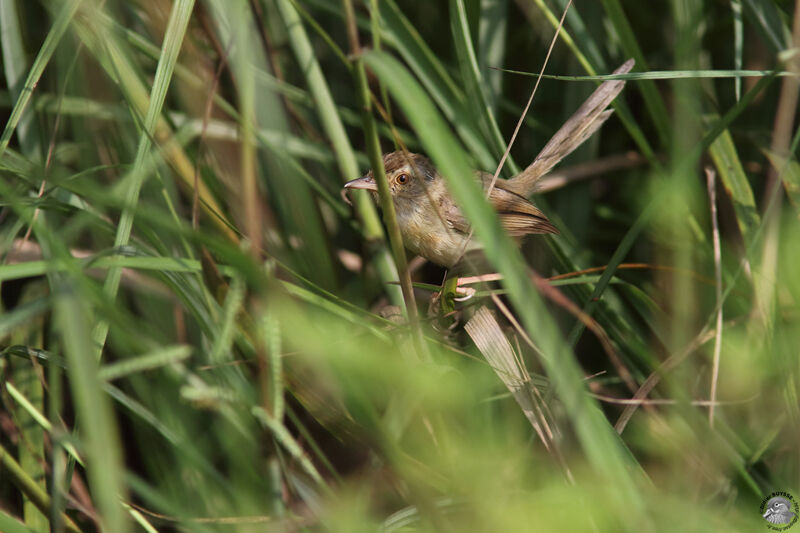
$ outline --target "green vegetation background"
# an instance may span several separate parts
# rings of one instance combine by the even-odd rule
[[[800,52],[800,3],[787,0],[577,1],[570,5],[545,72],[570,78],[543,78],[501,176],[508,177],[525,167],[602,78],[631,56],[637,63],[610,119],[598,134],[560,165],[535,200],[562,231],[560,236],[532,238],[517,252],[468,178],[472,169],[495,171],[534,84],[567,3],[563,0],[338,1],[334,0],[42,0],[1,2],[0,281],[0,531],[37,531],[734,531],[766,529],[761,500],[778,489],[800,498],[800,311],[800,166],[797,161]],[[354,195],[352,207],[340,195],[341,184],[364,173],[380,153],[401,146],[430,155],[447,178],[464,182],[459,197],[503,282],[454,304],[451,284],[438,298],[444,271],[406,257],[384,237],[396,229],[366,196]]]

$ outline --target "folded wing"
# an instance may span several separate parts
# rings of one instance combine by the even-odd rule
[[[498,212],[502,225],[509,235],[516,237],[532,234],[559,234],[557,228],[551,224],[545,215],[527,199],[514,192],[505,189],[505,182],[498,182],[492,190],[488,199],[493,208]],[[456,230],[465,233],[469,232],[469,225],[468,221],[454,204],[444,209],[444,216],[451,227]],[[485,191],[492,180],[492,175],[487,173],[479,173],[479,179],[482,179]]]

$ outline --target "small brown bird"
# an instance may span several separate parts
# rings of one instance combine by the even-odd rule
[[[448,192],[445,181],[428,158],[418,154],[398,151],[383,155],[383,161],[404,244],[409,250],[441,266],[452,267],[468,252],[479,247],[479,243],[471,237],[469,223]],[[503,226],[512,237],[520,237],[530,234],[559,233],[543,213],[526,198],[535,191],[539,179],[595,132],[612,113],[607,107],[624,87],[625,81],[613,80],[602,83],[568,121],[561,127],[536,158],[522,173],[508,180],[498,179],[488,196],[488,200],[498,213]],[[377,186],[371,170],[366,176],[347,182],[344,188],[370,190],[377,199]],[[476,177],[488,192],[493,176],[485,172],[476,172]],[[632,58],[616,70],[615,74],[627,73],[634,65]]]

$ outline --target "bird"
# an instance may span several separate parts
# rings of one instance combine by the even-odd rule
[[[423,155],[401,150],[384,154],[383,163],[404,245],[411,251],[438,265],[449,268],[459,263],[467,252],[480,248],[478,241],[472,237],[469,222],[450,194],[444,179],[439,173],[430,159]],[[528,198],[535,191],[540,178],[547,174],[555,165],[589,138],[614,112],[608,107],[625,86],[625,80],[609,80],[602,83],[554,135],[528,167],[513,178],[492,180],[494,175],[477,170],[474,177],[488,194],[487,200],[498,213],[502,226],[511,237],[521,237],[531,234],[558,234],[558,230]],[[347,182],[343,188],[350,190],[369,190],[377,200],[378,189],[372,169],[364,176]],[[630,59],[613,72],[620,75],[629,72],[634,65],[634,60]]]
[[[788,524],[793,520],[796,514],[791,509],[791,503],[789,499],[781,496],[775,496],[767,502],[766,511],[762,516],[769,522],[772,524]]]

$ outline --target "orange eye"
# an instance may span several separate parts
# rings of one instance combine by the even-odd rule
[[[409,178],[408,174],[403,173],[399,175],[396,179],[397,183],[404,184],[408,182]]]

